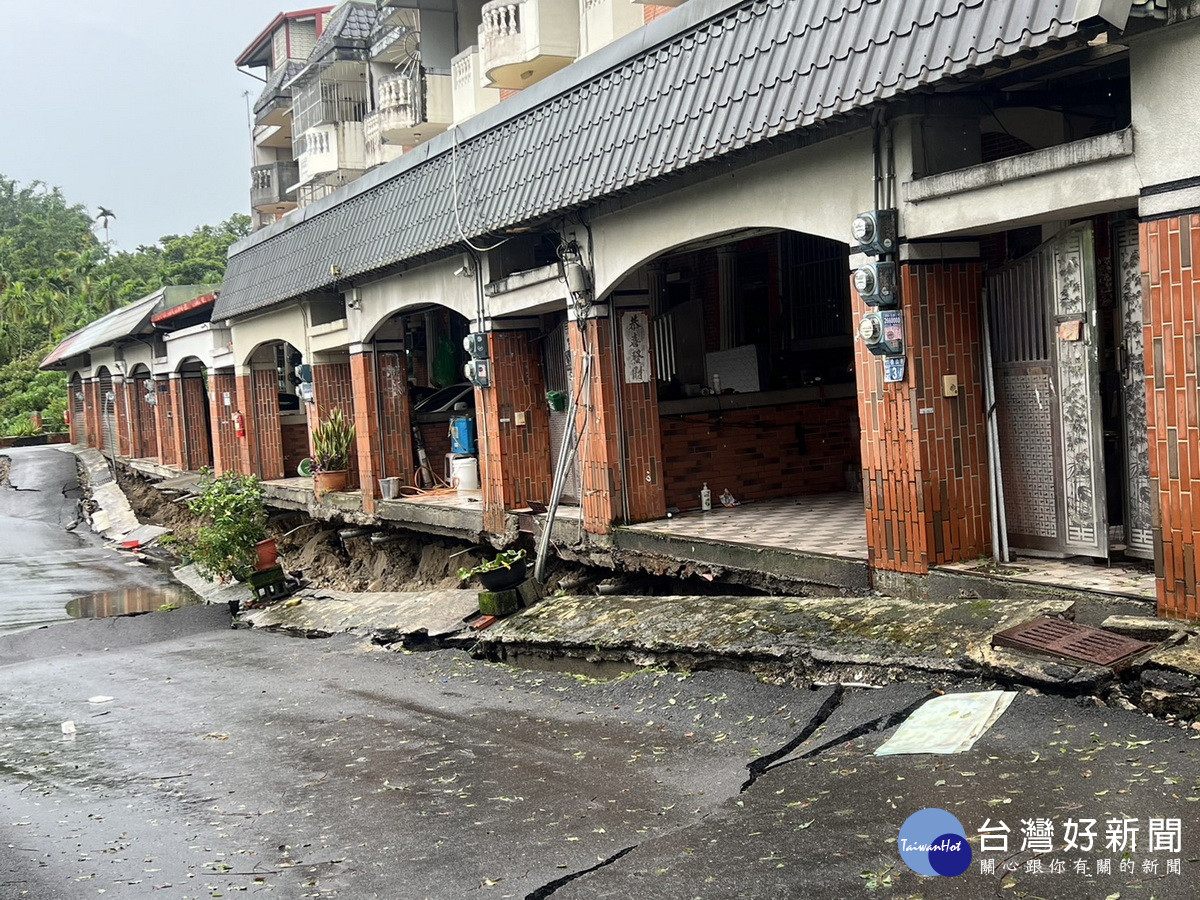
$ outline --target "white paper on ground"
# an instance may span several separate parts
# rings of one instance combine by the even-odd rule
[[[972,747],[979,737],[986,733],[1011,704],[1017,692],[1001,691],[986,691],[948,694],[929,700],[909,716],[892,737],[874,752],[878,756],[909,754],[951,754],[964,752]]]

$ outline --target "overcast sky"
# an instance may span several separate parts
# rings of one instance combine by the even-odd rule
[[[251,155],[244,90],[256,98],[263,85],[237,70],[232,61],[280,11],[323,5],[302,0],[292,6],[273,0],[4,0],[0,26],[0,174],[23,183],[36,179],[61,187],[70,201],[85,204],[93,215],[100,204],[116,213],[111,232],[115,248],[128,250],[204,224],[216,224],[236,212],[248,212]]]

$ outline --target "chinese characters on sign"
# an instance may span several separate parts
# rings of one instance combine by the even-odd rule
[[[987,875],[1020,871],[1028,875],[1072,873],[1088,877],[1114,874],[1113,858],[1103,857],[1092,860],[1076,858],[1071,863],[1058,858],[1041,859],[1057,850],[1063,853],[1107,853],[1120,855],[1116,868],[1121,874],[1166,875],[1181,875],[1182,831],[1180,819],[1150,817],[1143,832],[1140,819],[1127,817],[1102,819],[1069,817],[1062,823],[1059,846],[1055,841],[1055,823],[1049,818],[1022,819],[1016,833],[1002,820],[986,819],[978,829],[981,853],[1014,854],[1013,859],[979,858],[980,873]],[[1160,871],[1160,860],[1153,858],[1134,860],[1131,855],[1140,851],[1147,854],[1162,853],[1169,856]]]
[[[626,384],[645,383],[650,382],[650,360],[648,316],[644,311],[624,312],[621,317],[621,329],[624,363],[624,379]]]

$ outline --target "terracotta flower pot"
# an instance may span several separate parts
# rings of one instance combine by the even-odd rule
[[[348,470],[334,470],[332,471],[318,471],[313,474],[315,492],[318,499],[328,492],[335,492],[344,491],[347,487],[349,475]]]
[[[257,543],[255,547],[256,553],[256,571],[265,571],[274,568],[277,564],[277,542],[275,538],[269,538]]]

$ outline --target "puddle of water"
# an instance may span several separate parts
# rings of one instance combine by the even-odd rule
[[[97,592],[71,600],[65,607],[67,614],[73,618],[97,618],[140,614],[158,611],[164,607],[178,607],[200,605],[204,602],[190,590],[181,586],[162,586],[158,587],[134,587],[117,590]]]

